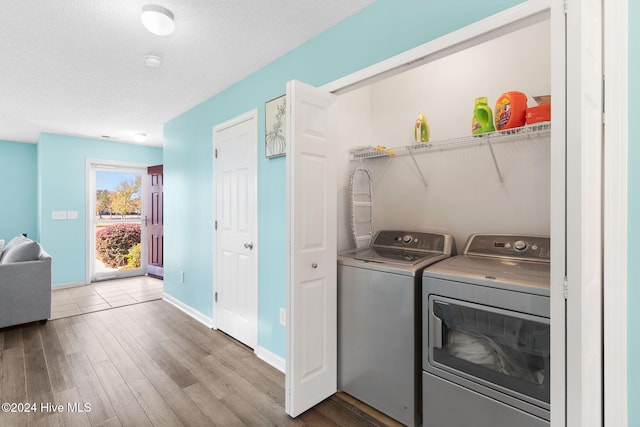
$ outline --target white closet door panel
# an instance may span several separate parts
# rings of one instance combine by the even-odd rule
[[[331,125],[335,96],[299,82],[289,82],[287,86],[288,147],[287,158],[287,223],[289,252],[287,270],[287,346],[286,369],[286,413],[295,417],[337,391],[337,277],[336,254],[337,250],[336,219],[337,200],[336,142]]]
[[[602,112],[602,4],[600,0],[568,1],[567,14],[567,268],[568,287],[567,310],[567,426],[601,426],[603,413],[602,402],[603,393],[602,322],[602,160],[603,141]]]

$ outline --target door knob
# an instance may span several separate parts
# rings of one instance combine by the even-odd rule
[[[253,246],[253,242],[248,242],[250,243],[245,243],[244,246],[246,249],[252,250]]]

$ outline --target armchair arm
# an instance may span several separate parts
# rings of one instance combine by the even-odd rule
[[[44,253],[39,260],[0,264],[0,327],[4,327],[29,322],[49,319],[51,312],[51,257]]]

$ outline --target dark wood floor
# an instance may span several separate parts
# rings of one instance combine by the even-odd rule
[[[284,375],[257,358],[253,352],[220,332],[210,330],[164,301],[153,301],[95,313],[0,330],[0,402],[16,403],[12,409],[24,410],[23,404],[28,403],[34,412],[0,413],[0,426],[181,426],[371,426],[372,422],[341,404],[339,399],[331,398],[293,420],[284,413]]]

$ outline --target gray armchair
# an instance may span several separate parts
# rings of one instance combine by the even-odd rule
[[[0,258],[0,328],[36,321],[46,322],[51,314],[51,258],[42,248],[39,243],[33,241],[23,236],[18,236],[8,243]]]

